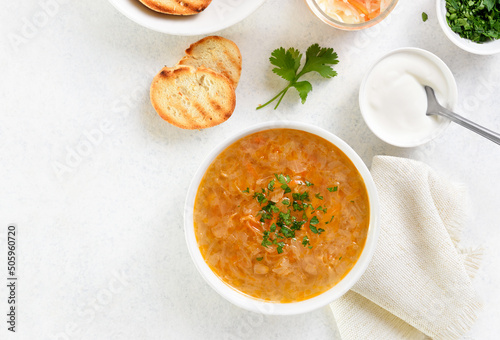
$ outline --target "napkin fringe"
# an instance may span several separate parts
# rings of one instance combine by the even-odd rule
[[[432,338],[436,339],[449,340],[454,340],[462,338],[471,328],[477,318],[478,314],[482,307],[482,304],[479,302],[471,302],[465,307],[460,315],[444,330]]]
[[[463,263],[467,274],[472,279],[474,278],[481,264],[484,252],[484,250],[481,246],[476,248],[471,248],[459,249],[459,252],[464,255],[464,259]]]

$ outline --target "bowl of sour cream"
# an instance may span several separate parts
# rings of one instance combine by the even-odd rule
[[[400,147],[415,147],[428,142],[442,133],[451,122],[443,117],[433,116],[426,116],[427,99],[424,87],[426,85],[433,88],[440,103],[452,111],[456,106],[458,95],[457,86],[453,74],[444,62],[431,52],[417,48],[401,48],[386,54],[372,65],[363,80],[360,88],[359,101],[361,113],[367,125],[376,136],[387,143]]]

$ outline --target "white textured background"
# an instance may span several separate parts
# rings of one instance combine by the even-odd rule
[[[435,16],[435,3],[431,0],[401,0],[394,13],[383,23],[361,32],[342,32],[329,27],[313,17],[302,0],[270,0],[244,21],[218,33],[238,43],[243,56],[243,71],[237,93],[237,107],[231,119],[217,127],[201,131],[185,131],[169,125],[158,117],[149,103],[149,85],[153,75],[165,65],[174,65],[188,45],[202,37],[169,36],[143,28],[116,11],[107,1],[59,1],[59,9],[18,44],[12,44],[13,35],[22,36],[25,23],[34,23],[47,0],[1,1],[0,20],[0,316],[0,339],[338,339],[338,333],[329,308],[294,317],[266,317],[239,309],[222,299],[205,283],[193,265],[185,245],[182,212],[187,189],[201,159],[220,141],[251,124],[278,119],[301,121],[324,127],[349,143],[370,167],[372,156],[380,154],[408,157],[426,162],[453,181],[466,184],[471,196],[471,217],[465,229],[464,244],[485,246],[485,259],[474,283],[486,306],[467,339],[497,339],[500,329],[500,223],[498,219],[500,199],[500,147],[454,124],[441,137],[422,147],[404,150],[387,145],[372,134],[361,118],[357,100],[359,84],[368,66],[385,53],[402,46],[424,48],[441,57],[454,73],[459,88],[459,113],[500,132],[500,56],[476,56],[458,49],[442,34]],[[338,76],[330,81],[312,77],[313,90],[304,106],[291,90],[277,111],[253,109],[283,88],[284,82],[271,73],[270,52],[279,46],[305,49],[314,42],[333,48],[339,53]],[[15,336],[7,332],[6,231],[8,223],[17,223],[19,252],[18,322]],[[429,21],[422,23],[421,12],[429,13]],[[61,174],[53,168],[62,165],[68,166]]]

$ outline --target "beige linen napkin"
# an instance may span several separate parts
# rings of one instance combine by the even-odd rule
[[[481,305],[470,281],[478,267],[482,250],[463,250],[458,247],[461,225],[464,221],[466,202],[463,188],[448,182],[423,163],[407,159],[383,156],[375,156],[371,171],[379,193],[381,214],[380,222],[381,231],[375,254],[367,270],[352,290],[330,305],[343,340],[378,339],[388,340],[395,339],[458,339],[468,331],[474,322]]]

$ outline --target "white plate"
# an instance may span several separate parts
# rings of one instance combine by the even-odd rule
[[[239,22],[248,16],[264,3],[265,0],[213,0],[209,6],[202,12],[198,14],[190,16],[177,16],[158,13],[146,7],[138,0],[109,0],[112,5],[121,13],[133,21],[145,27],[156,31],[173,35],[179,35],[186,36],[206,34],[221,30]]]

